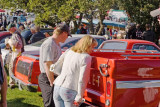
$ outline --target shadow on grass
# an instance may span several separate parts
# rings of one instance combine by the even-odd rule
[[[11,100],[7,100],[7,106],[10,107],[39,107],[39,106],[28,104],[23,102],[24,98],[18,98]]]

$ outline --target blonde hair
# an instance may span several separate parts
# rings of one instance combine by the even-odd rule
[[[98,43],[97,42],[94,38],[88,35],[87,35],[83,37],[72,47],[71,46],[71,50],[78,53],[90,53],[92,49],[92,48],[96,47]]]

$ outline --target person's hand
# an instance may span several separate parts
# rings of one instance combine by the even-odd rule
[[[53,85],[53,83],[50,83],[51,88]]]
[[[32,42],[29,40],[28,43],[29,44]]]
[[[76,106],[79,106],[80,103],[75,101],[72,103]]]

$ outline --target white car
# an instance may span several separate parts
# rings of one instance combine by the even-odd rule
[[[39,50],[41,45],[46,39],[47,38],[43,39],[39,41],[29,45],[25,45],[24,48],[25,52],[21,53],[24,54],[29,54],[39,56]],[[87,34],[72,34],[72,37],[68,37],[68,39],[64,42],[66,43],[60,43],[62,49],[67,49],[71,47],[81,38]],[[103,36],[93,35],[90,36],[94,37],[97,41],[98,43],[98,47],[97,45],[96,49],[100,46],[102,42],[106,40],[107,39]],[[8,59],[9,59],[7,55],[9,52],[8,50],[3,49],[1,50],[2,52],[2,58],[4,62],[4,66],[8,61]]]

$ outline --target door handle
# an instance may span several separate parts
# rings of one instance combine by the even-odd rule
[[[108,65],[106,64],[100,64],[99,69],[101,75],[107,77],[105,76],[109,76],[107,68],[108,68]],[[102,72],[102,68],[105,68],[105,73]]]

